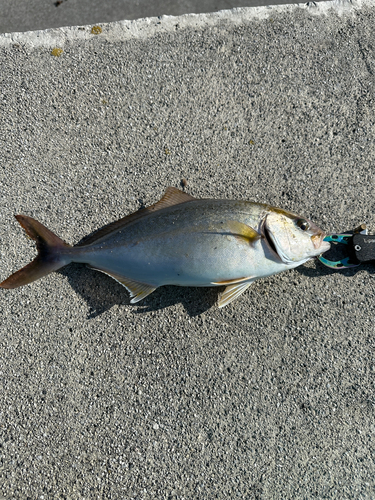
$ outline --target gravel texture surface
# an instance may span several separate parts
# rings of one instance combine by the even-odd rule
[[[375,450],[374,266],[334,273],[313,261],[296,270],[256,282],[244,295],[221,311],[216,307],[217,289],[162,287],[136,306],[130,306],[127,291],[111,278],[75,264],[18,290],[0,290],[0,499],[235,499],[373,499],[375,495]],[[351,229],[364,222],[375,232],[374,188],[375,162],[375,5],[374,0],[354,4],[333,3],[229,11],[207,16],[153,19],[101,25],[101,34],[91,34],[92,26],[0,36],[0,279],[33,259],[35,249],[13,217],[18,212],[34,217],[72,244],[97,228],[159,199],[167,185],[179,187],[182,179],[188,181],[185,190],[196,197],[235,198],[265,201],[307,216],[329,232]]]

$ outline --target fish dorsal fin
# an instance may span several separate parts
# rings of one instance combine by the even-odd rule
[[[157,287],[152,286],[144,283],[141,283],[114,273],[109,273],[100,269],[89,266],[93,269],[101,272],[113,278],[127,289],[131,297],[130,303],[134,304],[134,303],[138,302],[153,292]]]
[[[221,308],[227,305],[237,298],[238,297],[251,285],[254,280],[253,280],[242,283],[234,284],[226,287],[226,288],[220,298],[218,303],[218,307]]]
[[[241,222],[237,221],[227,221],[227,225],[232,234],[240,241],[244,242],[248,242],[251,244],[256,243],[254,242],[258,240],[262,237],[257,231],[250,226]]]
[[[198,199],[174,187],[168,187],[165,192],[163,196],[157,203],[150,207],[154,210],[158,210],[164,208],[195,200]]]
[[[176,188],[172,187],[168,187],[165,192],[162,198],[155,204],[135,212],[105,226],[97,231],[93,234],[85,238],[75,246],[80,246],[89,245],[97,242],[102,238],[118,230],[123,229],[128,225],[139,219],[146,217],[152,213],[161,209],[184,203],[190,201],[197,200],[188,194],[183,192]]]

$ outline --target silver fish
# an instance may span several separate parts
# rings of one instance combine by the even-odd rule
[[[219,308],[227,305],[245,291],[254,280],[272,275],[299,266],[308,260],[329,250],[330,244],[322,240],[326,234],[312,222],[287,211],[265,204],[236,200],[197,199],[171,186],[157,204],[138,211],[107,226],[85,239],[82,243],[72,247],[31,217],[20,215],[15,216],[29,236],[36,241],[38,255],[32,262],[0,283],[1,288],[15,288],[32,282],[72,262],[84,263],[94,269],[109,275],[126,287],[131,296],[131,303],[139,302],[161,285],[198,286],[227,286],[219,301]]]

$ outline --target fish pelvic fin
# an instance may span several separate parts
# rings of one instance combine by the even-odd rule
[[[16,219],[24,229],[29,237],[36,241],[38,255],[32,262],[13,274],[1,283],[0,287],[7,289],[13,289],[30,283],[50,273],[59,269],[69,263],[71,259],[64,258],[60,253],[62,249],[70,246],[39,222],[32,218],[24,215],[15,215]]]
[[[254,280],[235,284],[226,287],[218,302],[218,307],[221,308],[229,304],[247,290],[247,288],[251,285]]]
[[[153,286],[143,283],[138,282],[128,278],[96,268],[88,266],[93,269],[101,272],[113,278],[127,289],[129,293],[131,298],[130,303],[132,304],[136,303],[140,301],[153,292],[157,287]]]
[[[229,280],[225,280],[213,282],[211,282],[212,285],[219,286],[223,286],[223,285],[227,286],[231,285],[238,284],[245,281],[247,282],[251,280],[253,278],[251,277],[245,277],[241,278],[238,278]]]

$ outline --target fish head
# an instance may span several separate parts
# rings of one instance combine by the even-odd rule
[[[320,255],[329,250],[330,244],[323,240],[326,235],[319,227],[309,220],[291,213],[282,210],[274,209],[266,215],[263,223],[262,230],[262,234],[272,252],[284,263],[288,265],[305,262],[311,258]]]

